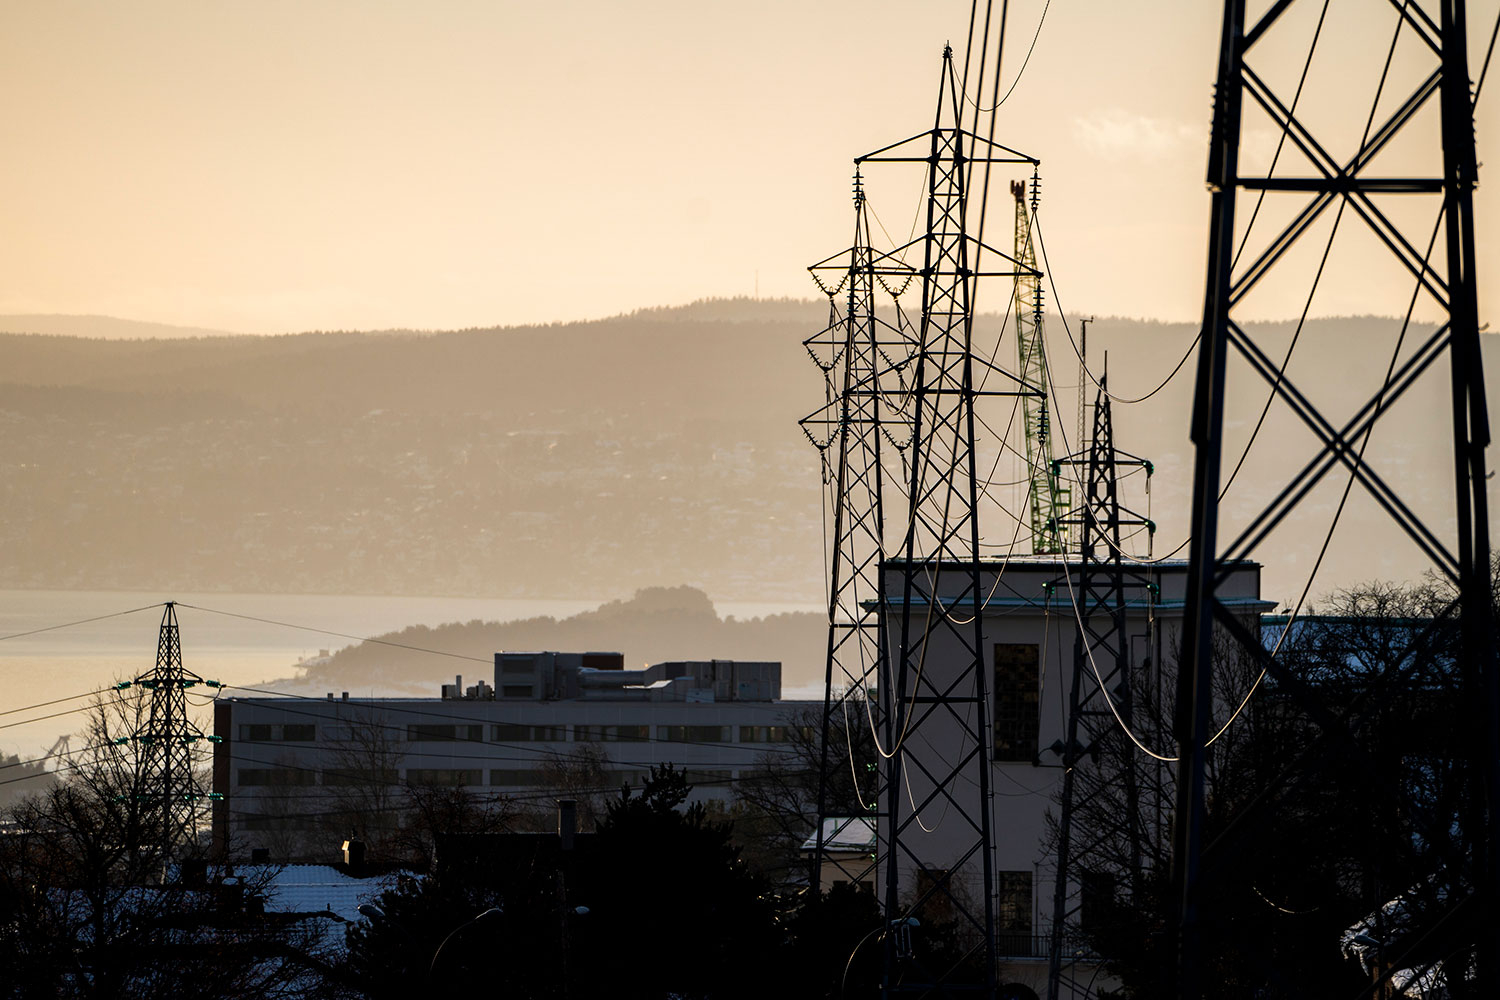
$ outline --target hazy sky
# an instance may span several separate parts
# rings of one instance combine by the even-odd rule
[[[675,0],[512,0],[73,3],[14,0],[0,6],[0,115],[9,143],[0,167],[0,312],[87,313],[251,332],[394,327],[444,328],[596,317],[648,306],[755,292],[764,296],[813,295],[804,267],[848,242],[851,158],[929,126],[943,41],[962,42],[970,4],[961,0],[763,0],[749,5]],[[1202,184],[1220,6],[1207,0],[1053,1],[1025,74],[1001,113],[997,138],[1043,159],[1043,229],[1063,304],[1071,312],[1193,319],[1200,311],[1208,197]],[[1377,75],[1395,12],[1376,0],[1337,0],[1303,105],[1358,138]],[[1368,295],[1386,265],[1353,239],[1321,285],[1314,313],[1399,312]],[[1318,11],[1303,2],[1266,46],[1265,71],[1289,97]],[[872,181],[872,203],[888,230],[904,239],[918,203],[920,179],[891,169]],[[1500,241],[1493,237],[1500,196],[1480,189],[1482,312],[1500,287]],[[1007,86],[1032,40],[1044,0],[1013,0],[1006,55]],[[1494,129],[1500,93],[1480,103],[1480,158],[1500,161]],[[1261,315],[1293,315],[1306,291],[1272,288],[1253,308]],[[1495,15],[1494,1],[1471,4],[1475,74]],[[1425,59],[1406,38],[1389,96],[1399,99]],[[1247,152],[1267,156],[1275,135],[1251,124]],[[1010,217],[992,220],[991,241],[1004,246]],[[1436,139],[1431,127],[1413,132],[1413,150]]]

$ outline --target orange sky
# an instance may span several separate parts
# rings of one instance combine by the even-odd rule
[[[89,313],[248,332],[341,328],[444,328],[594,317],[718,295],[812,296],[804,268],[848,241],[850,159],[930,124],[938,57],[945,39],[962,41],[970,5],[959,0],[765,0],[749,6],[660,0],[562,0],[544,5],[503,0],[75,3],[17,1],[0,6],[0,115],[9,141],[0,165],[0,313]],[[1072,312],[1192,319],[1200,312],[1208,201],[1203,176],[1219,6],[1201,0],[1053,1],[1026,73],[1002,111],[997,138],[1043,159],[1043,229],[1063,306]],[[1384,4],[1334,4],[1303,107],[1347,147],[1358,138],[1395,16]],[[1401,312],[1405,295],[1377,296],[1403,280],[1349,216],[1313,313]],[[1290,96],[1319,5],[1297,4],[1261,54],[1264,73]],[[918,204],[920,179],[889,169],[871,181],[872,204],[892,235],[904,239]],[[1302,268],[1246,305],[1252,315],[1288,316],[1300,309],[1322,237],[1313,237]],[[1496,301],[1500,196],[1480,188],[1481,311]],[[1044,0],[1013,0],[1006,78],[1018,71]],[[1399,50],[1389,96],[1402,97],[1425,60],[1408,36]],[[1500,162],[1494,130],[1500,94],[1479,105],[1480,159]],[[1390,154],[1392,173],[1436,140],[1430,121]],[[1475,74],[1497,3],[1471,4]],[[1265,159],[1275,134],[1247,120],[1247,157]],[[1009,213],[991,222],[1003,246]]]

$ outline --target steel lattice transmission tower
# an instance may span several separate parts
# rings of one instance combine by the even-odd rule
[[[1077,623],[1064,738],[1050,748],[1063,765],[1055,853],[1055,876],[1049,951],[1048,1000],[1057,1000],[1065,986],[1070,996],[1089,996],[1090,983],[1073,978],[1077,948],[1069,946],[1068,934],[1077,931],[1084,903],[1075,851],[1087,858],[1099,844],[1074,842],[1076,832],[1098,841],[1110,835],[1075,823],[1075,809],[1108,787],[1119,794],[1118,837],[1127,851],[1120,873],[1135,883],[1127,887],[1133,898],[1141,899],[1142,815],[1134,748],[1118,723],[1134,726],[1134,683],[1127,609],[1149,609],[1157,588],[1140,564],[1125,559],[1126,532],[1155,531],[1153,522],[1121,506],[1119,483],[1122,469],[1143,470],[1148,479],[1154,469],[1149,461],[1115,449],[1110,399],[1101,377],[1089,443],[1083,452],[1060,459],[1049,471],[1056,475],[1063,464],[1084,470],[1082,504],[1063,518],[1080,540],[1078,561],[1065,569],[1076,578],[1066,583]],[[1084,770],[1092,771],[1090,786],[1080,789],[1078,779]]]
[[[982,490],[976,451],[976,400],[1038,394],[1038,390],[975,354],[973,302],[976,280],[988,276],[1014,277],[1026,269],[970,234],[969,179],[974,164],[1038,164],[1034,159],[962,128],[962,89],[955,75],[951,49],[944,50],[934,126],[928,131],[859,158],[856,163],[891,162],[926,164],[926,232],[910,245],[921,247],[921,312],[910,408],[913,425],[902,558],[888,562],[886,592],[897,643],[892,650],[884,811],[884,894],[887,919],[938,908],[951,916],[961,957],[947,968],[902,969],[904,934],[884,934],[884,994],[978,991],[992,994],[996,983],[993,856],[989,790],[992,738],[980,610],[982,605],[979,509]],[[1005,266],[987,272],[980,259],[987,253]]]
[[[1068,549],[1068,533],[1064,518],[1071,505],[1070,491],[1062,485],[1053,461],[1050,421],[1049,369],[1046,354],[1044,318],[1044,296],[1033,243],[1032,223],[1039,201],[1040,179],[1034,170],[1029,192],[1025,181],[1012,181],[1010,189],[1015,201],[1015,259],[1019,264],[1014,293],[1014,310],[1020,376],[1026,385],[1036,388],[1040,394],[1022,398],[1029,494],[1029,524],[1033,554],[1060,554]]]
[[[159,855],[163,865],[196,846],[196,826],[205,801],[209,799],[195,773],[197,743],[218,738],[205,736],[189,715],[185,692],[195,686],[219,687],[218,681],[207,681],[183,666],[179,628],[173,602],[166,603],[160,628],[154,669],[134,679],[133,685],[152,693],[146,727],[132,736],[141,749],[139,754],[145,821],[142,828],[155,833]]]
[[[829,299],[829,324],[803,344],[825,377],[825,405],[799,423],[821,455],[833,533],[829,550],[828,633],[817,798],[817,818],[811,885],[819,885],[828,835],[838,836],[849,823],[865,817],[874,822],[880,801],[880,770],[855,751],[855,745],[868,746],[867,731],[877,743],[889,741],[887,697],[890,685],[880,680],[880,666],[885,661],[883,564],[888,554],[883,498],[888,487],[882,449],[904,450],[909,445],[910,425],[899,409],[908,389],[905,378],[914,345],[898,300],[912,274],[894,288],[876,273],[863,180],[857,171],[854,181],[854,238],[849,250],[814,264],[809,271]],[[894,324],[876,314],[877,282],[892,293]],[[877,866],[873,857],[843,875],[852,882],[864,881]],[[888,261],[881,270],[894,270]]]
[[[1225,0],[1208,174],[1212,200],[1206,294],[1191,429],[1195,452],[1189,575],[1178,690],[1177,737],[1179,756],[1173,846],[1174,891],[1179,901],[1177,964],[1171,994],[1195,1000],[1206,990],[1203,929],[1215,905],[1214,879],[1221,854],[1233,846],[1223,836],[1209,849],[1204,839],[1207,742],[1213,731],[1212,656],[1216,630],[1252,657],[1339,745],[1359,754],[1358,732],[1323,707],[1218,598],[1217,591],[1235,561],[1247,558],[1317,484],[1336,471],[1383,509],[1459,595],[1444,619],[1457,618],[1465,718],[1457,721],[1469,742],[1463,761],[1469,807],[1459,823],[1428,826],[1423,837],[1445,856],[1440,873],[1452,921],[1447,924],[1444,967],[1451,992],[1500,996],[1500,891],[1495,828],[1500,799],[1500,695],[1491,607],[1485,449],[1490,439],[1478,327],[1473,190],[1477,179],[1473,96],[1467,54],[1466,4],[1461,0],[1392,4],[1392,53],[1404,35],[1422,61],[1414,86],[1384,100],[1378,89],[1364,136],[1340,157],[1297,112],[1297,97],[1279,92],[1256,70],[1258,48],[1294,2],[1277,0],[1248,25],[1245,0]],[[1235,318],[1241,304],[1319,219],[1334,208],[1354,226],[1367,225],[1411,281],[1413,306],[1420,298],[1442,318],[1434,332],[1408,335],[1409,313],[1383,378],[1368,386],[1367,403],[1337,424]],[[1298,417],[1317,440],[1317,450],[1271,501],[1226,543],[1220,539],[1221,454],[1230,356],[1238,357]],[[1397,478],[1395,487],[1378,472],[1379,450],[1365,451],[1377,422],[1427,372],[1447,386],[1451,405],[1453,520],[1429,527],[1398,489],[1415,485]],[[1247,109],[1264,115],[1306,163],[1296,176],[1251,177],[1241,174],[1242,117]],[[1257,249],[1242,253],[1249,225],[1235,215],[1240,190],[1293,205],[1286,223]],[[1378,157],[1404,129],[1425,115],[1442,140],[1406,149],[1407,161],[1426,164],[1403,176],[1381,175]],[[1383,995],[1393,970],[1434,968],[1407,946],[1386,950],[1372,995]],[[1400,195],[1405,209],[1430,208],[1432,221],[1403,226],[1387,199]],[[1377,761],[1355,762],[1382,781],[1383,795],[1396,801],[1404,792]],[[1234,820],[1239,830],[1252,827],[1249,807]]]

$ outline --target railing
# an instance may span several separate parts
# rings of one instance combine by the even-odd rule
[[[996,952],[998,958],[1045,958],[1049,956],[1051,945],[1051,934],[1034,934],[1002,932],[996,934]],[[1098,956],[1084,939],[1075,934],[1065,934],[1062,943],[1064,956],[1076,960],[1097,960]]]

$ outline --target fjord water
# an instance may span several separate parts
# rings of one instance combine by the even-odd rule
[[[47,749],[61,735],[78,733],[85,720],[88,698],[17,712],[13,710],[104,688],[152,669],[164,600],[177,601],[184,666],[204,678],[239,686],[293,677],[298,661],[355,641],[315,630],[370,637],[409,627],[476,620],[507,621],[543,616],[562,618],[598,607],[605,599],[508,599],[108,591],[0,590],[0,714],[0,751],[30,758]],[[715,602],[719,615],[749,618],[780,612],[815,610],[800,602]],[[354,697],[387,693],[373,688],[349,691]],[[193,698],[205,712],[211,692]],[[483,666],[478,670],[456,670],[480,676]],[[322,694],[292,687],[298,694]]]
[[[310,630],[319,629],[355,636],[373,636],[414,625],[436,625],[479,618],[501,620],[546,615],[561,617],[598,606],[598,600],[492,600],[463,598],[234,594],[173,594],[108,591],[0,591],[0,636],[51,629],[0,641],[0,713],[0,725],[0,751],[32,758],[63,734],[77,734],[86,713],[54,714],[88,706],[86,698],[24,712],[11,710],[97,690],[152,669],[164,600],[177,600],[184,666],[207,679],[246,685],[294,675],[297,661],[353,641]]]

